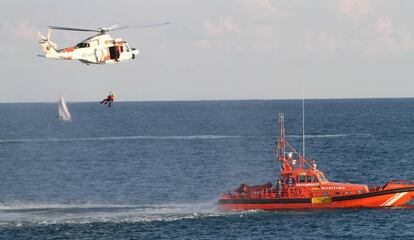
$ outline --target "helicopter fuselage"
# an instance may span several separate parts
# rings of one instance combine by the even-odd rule
[[[123,62],[134,58],[140,52],[134,48],[130,48],[126,41],[119,38],[114,39],[106,33],[104,34],[99,34],[86,39],[75,46],[60,49],[56,49],[56,44],[48,40],[44,41],[40,43],[45,54],[45,57],[53,59],[64,60],[78,60],[83,63],[88,64],[107,64]]]

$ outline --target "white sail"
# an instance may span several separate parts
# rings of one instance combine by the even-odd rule
[[[62,95],[61,94],[58,106],[58,109],[59,119],[63,121],[69,121],[71,120],[71,116],[64,99]]]

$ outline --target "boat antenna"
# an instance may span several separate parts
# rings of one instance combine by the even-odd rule
[[[304,80],[302,80],[302,142],[302,158],[305,159],[305,107],[304,103],[305,95],[305,91]]]

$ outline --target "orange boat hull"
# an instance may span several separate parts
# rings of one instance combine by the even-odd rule
[[[232,197],[227,194],[223,195],[219,202],[220,209],[225,210],[251,210],[255,209],[266,210],[289,209],[305,209],[309,208],[313,209],[330,208],[351,208],[366,207],[370,208],[385,207],[393,207],[400,206],[405,204],[414,198],[414,187],[406,188],[387,190],[362,194],[336,197],[329,197],[323,198],[326,201],[314,201],[322,198],[281,198],[276,197],[272,198],[250,198]]]

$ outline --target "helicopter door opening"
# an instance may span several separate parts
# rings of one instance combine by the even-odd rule
[[[114,59],[115,60],[119,59],[120,55],[119,47],[115,46],[111,46],[113,47],[109,47],[110,59]]]

